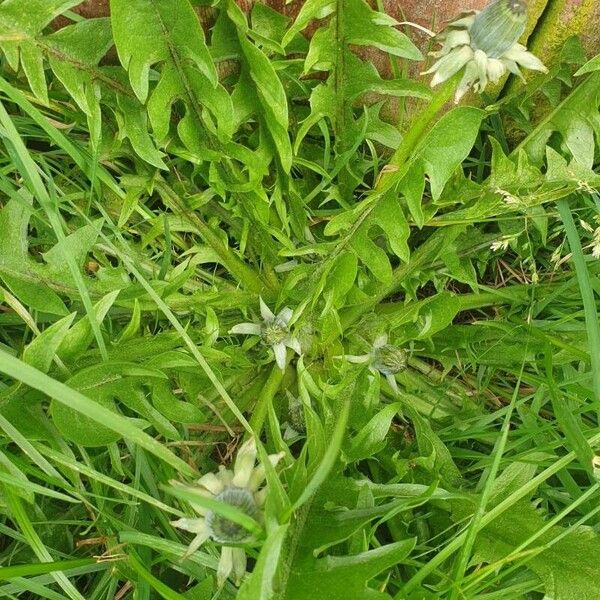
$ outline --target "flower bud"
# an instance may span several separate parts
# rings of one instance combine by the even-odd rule
[[[301,434],[306,432],[306,425],[303,405],[301,400],[295,398],[291,398],[289,403],[288,412],[288,419],[291,426],[295,432]]]
[[[475,50],[481,50],[490,58],[499,58],[516,43],[525,30],[527,19],[527,8],[525,0],[492,0],[476,17],[470,31],[471,45]]]
[[[271,346],[277,344],[284,343],[289,335],[289,331],[288,327],[277,320],[272,321],[272,322],[264,324],[262,331],[262,339],[265,345]]]
[[[223,544],[232,543],[241,543],[249,540],[252,536],[243,526],[228,519],[220,514],[213,511],[209,511],[206,516],[206,524],[210,532],[212,538],[216,541]],[[237,508],[255,520],[261,515],[253,495],[248,489],[234,486],[229,486],[222,491],[215,499],[221,502]]]
[[[377,350],[374,357],[373,366],[377,370],[384,375],[392,375],[405,369],[407,364],[407,355],[406,351],[389,344],[387,344]]]

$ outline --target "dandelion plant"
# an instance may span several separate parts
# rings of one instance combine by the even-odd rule
[[[428,30],[385,4],[359,0],[312,0],[296,3],[170,0],[109,0],[92,19],[78,0],[5,0],[0,3],[0,493],[0,596],[24,599],[390,600],[440,598],[595,600],[599,597],[600,340],[597,277],[600,270],[600,64],[573,36],[554,53],[538,52],[565,3],[491,0]]]

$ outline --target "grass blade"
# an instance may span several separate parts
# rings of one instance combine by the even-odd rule
[[[137,427],[133,427],[127,419],[109,410],[78,392],[0,349],[0,371],[48,395],[60,403],[64,404],[111,429],[146,449],[178,471],[190,476],[194,476],[194,470],[186,463],[171,452],[164,446]]]

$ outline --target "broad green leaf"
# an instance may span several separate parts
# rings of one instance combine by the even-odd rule
[[[449,326],[460,311],[460,303],[456,295],[448,292],[442,292],[418,302],[410,303],[396,311],[388,313],[391,326],[400,330],[396,333],[402,342],[418,339],[428,339]]]
[[[0,210],[0,276],[14,294],[18,298],[25,304],[42,311],[60,315],[66,315],[68,311],[55,290],[60,289],[64,282],[52,278],[45,267],[35,262],[29,257],[27,232],[32,209],[30,205],[31,201],[24,193],[18,200],[14,198],[8,201]]]
[[[48,100],[43,64],[43,53],[37,42],[36,38],[46,26],[57,16],[66,10],[78,4],[80,0],[29,0],[26,5],[20,0],[5,0],[0,6],[0,47],[4,53],[11,68],[16,71],[20,64],[24,71],[34,94],[46,104]]]
[[[331,600],[345,600],[349,598],[360,600],[385,600],[391,597],[387,594],[368,586],[368,582],[380,573],[402,562],[414,547],[416,541],[412,539],[384,545],[376,549],[349,556],[328,556],[324,558],[308,560],[304,563],[300,561],[292,565],[284,600],[304,600],[309,597],[324,598]]]
[[[364,426],[351,441],[351,445],[344,453],[346,460],[352,462],[368,458],[373,456],[379,452],[385,445],[385,439],[388,433],[393,417],[400,411],[402,403],[394,403],[384,407],[375,414]]]
[[[595,71],[600,69],[600,55],[594,57],[584,64],[575,74],[576,76],[580,76],[587,73]]]
[[[107,408],[114,409],[114,401],[118,400],[141,417],[151,423],[164,435],[170,438],[179,438],[178,433],[174,428],[156,409],[147,399],[142,385],[147,384],[151,389],[154,379],[160,380],[167,378],[162,372],[125,362],[107,362],[81,370],[66,382],[72,388],[82,392]],[[65,437],[84,446],[100,446],[118,439],[114,431],[97,423],[60,402],[52,401],[51,406],[52,418]]]
[[[558,600],[591,600],[597,597],[600,592],[600,575],[595,565],[595,557],[600,549],[600,536],[590,527],[582,526],[573,528],[569,531],[557,526],[553,526],[540,535],[546,522],[544,518],[529,500],[521,500],[508,511],[504,512],[478,534],[475,546],[475,559],[479,561],[492,562],[501,560],[508,556],[518,547],[537,551],[524,559],[524,564],[542,579],[546,596]],[[494,505],[510,495],[513,488],[507,483],[514,480],[511,471],[520,469],[524,476],[529,473],[528,479],[521,482],[521,486],[532,477],[527,465],[513,463],[507,472],[503,473],[494,484]]]
[[[535,164],[541,164],[546,152],[546,146],[554,132],[559,133],[566,147],[575,160],[582,166],[590,167],[593,162],[594,153],[593,132],[600,104],[600,95],[598,91],[600,83],[600,74],[596,71],[591,74],[579,85],[557,106],[547,114],[517,148],[517,150],[524,149]]]
[[[328,23],[314,32],[305,61],[304,70],[328,71],[327,81],[315,87],[310,97],[311,113],[302,124],[296,146],[300,143],[310,128],[326,117],[331,121],[336,137],[336,147],[340,153],[351,149],[364,126],[356,119],[352,111],[355,105],[366,101],[367,95],[372,98],[373,94],[397,96],[414,96],[428,99],[431,93],[424,85],[414,81],[399,79],[383,80],[373,65],[358,58],[352,47],[363,45],[376,47],[388,53],[413,60],[420,60],[421,54],[406,36],[395,28],[396,22],[386,14],[375,11],[363,0],[349,0],[341,3],[319,2],[307,2],[299,14],[295,23],[286,34],[284,41],[317,15],[322,16],[330,15]]]
[[[249,98],[249,103],[253,104],[268,131],[277,150],[283,168],[287,173],[291,169],[292,159],[292,149],[288,131],[288,101],[282,84],[277,73],[268,57],[248,38],[248,25],[244,14],[234,1],[228,0],[227,5],[227,14],[236,28],[240,56],[244,66],[244,72],[239,82],[244,84],[242,93],[256,98]]]
[[[93,330],[89,319],[89,315],[85,315],[70,328],[63,339],[57,351],[60,358],[65,361],[71,361],[78,355],[87,350],[94,338]],[[119,294],[121,290],[116,290],[106,295],[98,302],[94,306],[95,313],[99,326],[106,316]]]
[[[46,394],[58,402],[70,408],[92,420],[99,426],[103,426],[112,430],[120,436],[125,436],[133,443],[138,444],[183,473],[190,475],[194,474],[193,470],[183,461],[177,457],[162,444],[143,432],[139,427],[132,427],[131,421],[120,415],[102,406],[97,402],[64,384],[46,375],[0,349],[0,371]]]
[[[52,361],[65,337],[75,317],[75,313],[72,313],[47,328],[30,343],[23,351],[23,360],[33,366],[44,372],[48,372],[50,368]]]
[[[297,16],[293,24],[285,34],[282,43],[285,46],[303,29],[314,19],[322,19],[332,14],[335,10],[336,4],[335,0],[308,0],[303,3]]]
[[[383,504],[361,504],[360,497],[366,495],[372,498],[367,480],[356,481],[346,478],[335,472],[322,484],[309,504],[296,513],[296,517],[287,528],[287,534],[282,547],[280,537],[281,528],[274,529],[273,539],[268,535],[267,544],[259,556],[259,565],[263,559],[266,567],[255,579],[254,573],[247,585],[255,594],[260,589],[265,596],[255,596],[280,600],[298,600],[309,597],[322,598],[342,598],[389,599],[389,595],[376,591],[378,585],[369,583],[372,578],[404,559],[414,546],[414,540],[407,540],[385,545],[378,551],[344,554],[344,549],[353,535],[362,530],[371,522],[422,504],[437,494],[424,486],[412,486],[418,488],[407,492],[380,490],[379,497],[393,496],[392,500]],[[330,555],[323,555],[333,545],[337,549]],[[280,562],[273,578],[274,560]],[[442,497],[445,492],[441,492],[436,495]],[[274,588],[275,594],[269,595]],[[263,558],[263,551],[268,555]]]
[[[470,107],[457,107],[444,115],[437,121],[415,150],[410,164],[414,165],[419,161],[423,166],[423,170],[429,177],[432,196],[434,200],[440,196],[445,184],[471,151],[485,114],[482,110]],[[409,168],[406,177],[412,177],[412,169]],[[458,136],[456,132],[461,132]]]
[[[378,233],[383,232],[387,238],[392,252],[402,260],[407,261],[409,257],[408,239],[410,234],[410,229],[397,195],[392,192],[388,192],[381,197],[377,197],[370,201],[374,204],[366,217],[359,216],[357,220],[358,224],[350,238],[350,246],[360,259],[380,282],[389,282],[392,276],[392,267],[386,251],[374,241]]]
[[[435,473],[439,473],[440,478],[443,483],[448,485],[451,489],[460,485],[462,478],[460,471],[454,461],[451,453],[448,448],[434,431],[428,421],[424,418],[406,401],[405,408],[413,423],[417,439],[417,443],[420,455],[426,457],[430,457],[432,464]]]
[[[109,19],[89,19],[66,27],[48,36],[43,40],[51,69],[87,117],[93,147],[99,143],[101,123],[100,95],[98,77],[100,73],[96,67],[113,43]],[[94,43],[89,42],[94,39]]]
[[[357,261],[356,257],[353,253],[348,251],[341,254],[337,260],[333,265],[327,277],[327,286],[330,290],[335,304],[339,305],[342,301],[353,285],[357,274]]]
[[[329,443],[318,463],[315,467],[310,478],[299,497],[294,500],[293,509],[296,510],[309,501],[312,496],[316,493],[320,486],[324,483],[336,464],[341,447],[345,430],[348,420],[350,408],[350,398],[343,398],[339,413],[336,417],[334,426]],[[345,393],[349,394],[348,389]]]
[[[156,147],[154,140],[148,132],[148,115],[137,99],[124,94],[117,94],[117,105],[120,110],[123,123],[123,134],[126,135],[138,156],[150,164],[162,169],[166,169],[166,165],[162,159],[163,155]]]
[[[397,22],[387,14],[373,10],[364,0],[348,0],[345,4],[343,11],[345,36],[346,42],[350,44],[375,47],[387,53],[412,60],[422,60],[422,55],[408,37],[396,28]]]
[[[111,0],[111,21],[115,43],[121,63],[128,72],[131,85],[141,103],[148,101],[148,116],[157,140],[163,140],[168,135],[172,106],[177,99],[182,99],[187,107],[184,122],[200,131],[203,120],[203,106],[215,117],[218,133],[226,139],[231,135],[232,109],[230,97],[219,83],[216,70],[205,42],[204,34],[197,17],[188,0],[166,0],[159,2],[152,0]],[[150,91],[149,76],[151,67],[160,68],[160,77],[156,86]]]

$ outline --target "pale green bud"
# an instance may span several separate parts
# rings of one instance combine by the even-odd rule
[[[527,20],[527,8],[525,0],[492,0],[476,17],[470,31],[471,45],[474,50],[482,50],[489,58],[499,58],[514,45],[525,31]]]
[[[206,516],[205,521],[210,533],[211,537],[216,541],[223,544],[234,543],[242,543],[251,539],[252,535],[242,526],[213,511],[209,511]],[[215,500],[219,501],[239,509],[247,515],[257,520],[260,515],[260,511],[257,505],[253,494],[248,489],[234,486],[229,486],[216,496]]]
[[[289,337],[289,330],[287,326],[278,320],[276,320],[263,324],[261,333],[263,342],[267,345],[271,346],[282,343]]]
[[[407,364],[407,354],[405,350],[396,347],[392,345],[387,344],[376,350],[372,366],[384,375],[393,375],[405,369]]]

